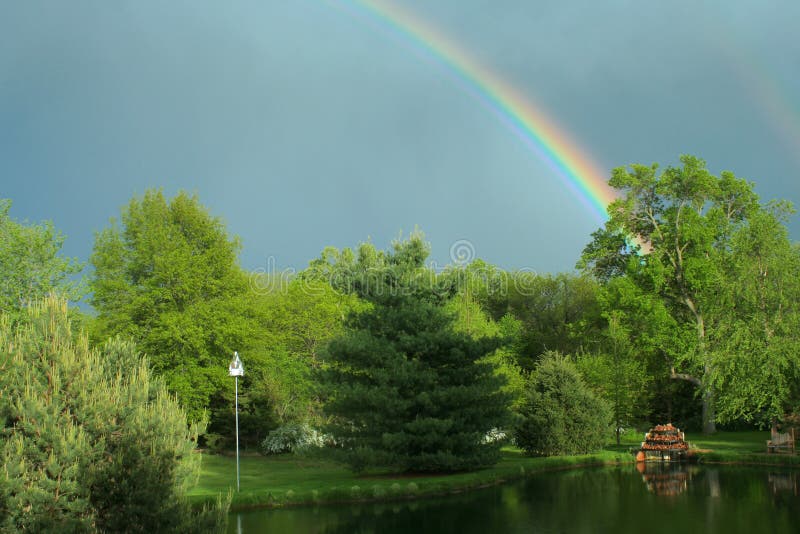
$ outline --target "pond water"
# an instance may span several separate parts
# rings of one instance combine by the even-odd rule
[[[647,464],[646,469],[632,465],[540,473],[518,482],[440,498],[375,504],[333,505],[231,513],[229,533],[381,533],[491,533],[654,533],[686,534],[699,533],[800,533],[800,472],[750,467]]]

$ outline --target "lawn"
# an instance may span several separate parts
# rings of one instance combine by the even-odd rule
[[[205,502],[215,499],[218,494],[233,491],[233,508],[253,506],[276,506],[316,502],[336,502],[358,500],[376,500],[410,498],[422,495],[443,494],[489,485],[521,477],[532,472],[550,469],[560,469],[583,465],[630,462],[633,457],[626,451],[606,450],[590,455],[537,458],[526,457],[517,449],[508,448],[503,451],[502,460],[494,467],[471,472],[439,475],[408,475],[383,473],[379,471],[356,475],[340,464],[325,460],[304,458],[292,455],[268,456],[249,456],[240,458],[240,493],[235,493],[236,475],[235,457],[204,454],[199,484],[188,493],[193,502]]]
[[[719,432],[710,436],[705,436],[699,433],[695,434],[686,434],[686,440],[700,449],[716,451],[723,451],[745,453],[766,453],[766,442],[770,435],[768,431],[742,431],[738,432]]]

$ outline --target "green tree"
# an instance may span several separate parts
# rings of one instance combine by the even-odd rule
[[[713,322],[717,325],[710,333],[715,350],[711,357],[715,371],[711,380],[718,394],[718,419],[722,422],[741,420],[762,424],[779,422],[786,413],[796,408],[791,402],[800,373],[800,278],[800,248],[789,241],[785,222],[793,210],[787,203],[777,203],[752,215],[748,225],[739,229],[731,238],[731,248],[734,252],[724,266],[725,278],[736,282],[722,285],[718,299],[726,304],[719,307],[726,312],[726,316]]]
[[[554,352],[547,352],[540,360],[531,376],[526,398],[521,410],[522,418],[516,430],[516,443],[529,454],[541,456],[584,454],[600,449],[608,439],[611,423],[611,413],[606,401],[596,396],[586,384],[574,364],[566,357]]]
[[[227,506],[196,514],[184,498],[185,489],[196,482],[201,457],[193,453],[197,430],[187,427],[186,416],[130,343],[116,339],[90,350],[87,337],[72,333],[65,301],[51,298],[29,306],[15,328],[8,313],[0,315],[0,365],[4,371],[0,376],[0,463],[0,528],[5,531],[62,532],[199,532],[223,530]]]
[[[62,257],[60,251],[64,242],[64,236],[55,230],[51,222],[27,225],[13,220],[9,214],[12,201],[0,198],[0,308],[7,313],[18,314],[23,307],[46,296],[51,292],[55,292],[72,301],[80,300],[84,293],[82,284],[71,279],[71,276],[81,272],[82,266],[76,260]]]
[[[149,358],[154,370],[164,378],[170,390],[175,392],[193,421],[201,420],[213,396],[230,398],[227,364],[235,349],[243,353],[253,338],[256,323],[251,319],[255,313],[248,298],[248,279],[238,265],[239,242],[229,237],[221,220],[210,215],[195,197],[182,192],[168,202],[160,191],[149,191],[141,198],[133,198],[122,213],[121,224],[113,220],[111,226],[97,234],[91,260],[94,270],[90,285],[93,292],[91,302],[98,311],[94,339],[117,335],[134,339]]]
[[[492,365],[496,375],[500,377],[504,384],[501,388],[502,392],[506,394],[509,400],[509,406],[513,409],[517,409],[522,401],[524,394],[526,377],[519,365],[517,348],[521,331],[521,323],[508,313],[497,322],[491,319],[483,310],[478,302],[471,297],[472,285],[459,285],[460,293],[445,303],[445,310],[454,315],[453,329],[457,332],[466,334],[478,341],[484,338],[497,338],[501,345],[485,357],[484,361]]]
[[[619,276],[628,277],[642,292],[660,298],[674,323],[671,340],[661,348],[669,360],[670,378],[687,381],[697,387],[702,398],[703,431],[709,433],[715,430],[715,396],[714,377],[719,368],[715,364],[715,336],[709,332],[725,323],[731,310],[718,298],[734,280],[726,276],[725,267],[735,255],[732,238],[762,210],[752,185],[727,171],[716,177],[707,170],[704,161],[691,156],[682,156],[680,167],[669,167],[659,173],[658,166],[633,165],[614,169],[609,184],[623,195],[608,207],[610,218],[604,228],[593,234],[593,240],[584,251],[581,263],[604,281]]]
[[[518,365],[528,372],[532,370],[541,355],[548,351],[556,351],[564,353],[578,353],[592,348],[585,346],[587,339],[596,338],[602,328],[601,309],[597,300],[599,287],[596,281],[590,277],[571,274],[541,275],[524,271],[507,273],[507,279],[502,282],[495,279],[494,287],[499,290],[478,294],[482,304],[497,321],[508,313],[521,322],[522,326],[517,344]]]
[[[597,353],[585,353],[579,356],[577,362],[578,368],[587,381],[611,406],[617,443],[619,446],[621,428],[632,424],[643,417],[649,411],[648,394],[651,378],[642,359],[636,358],[631,342],[631,334],[620,319],[621,311],[615,311],[608,315],[608,326],[604,333],[604,342]]]
[[[246,358],[246,374],[240,381],[240,438],[245,447],[261,443],[268,431],[279,425],[302,423],[318,427],[324,422],[319,385],[314,374],[321,366],[323,352],[328,341],[342,332],[345,314],[359,306],[358,297],[334,291],[327,282],[297,277],[293,279],[268,278],[267,275],[256,273],[253,277],[252,291],[249,297],[257,330],[242,356]],[[211,421],[206,439],[216,440],[218,446],[226,446],[234,435],[234,420],[230,411],[233,390],[225,395],[211,398]]]
[[[490,465],[499,460],[499,444],[483,442],[488,431],[506,423],[506,397],[500,390],[502,383],[484,359],[498,344],[490,339],[477,340],[453,329],[454,317],[443,309],[444,300],[432,273],[423,266],[429,249],[420,234],[413,234],[408,240],[395,243],[393,252],[384,255],[384,266],[352,277],[358,295],[370,304],[367,308],[351,315],[346,322],[346,333],[329,344],[323,377],[330,391],[325,410],[335,418],[334,435],[345,447],[347,461],[356,470],[373,465],[389,465],[405,471],[456,471]]]

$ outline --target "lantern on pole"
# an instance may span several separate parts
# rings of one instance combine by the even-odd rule
[[[229,375],[235,377],[235,402],[236,448],[236,468],[237,492],[240,491],[240,480],[239,457],[239,440],[238,417],[238,378],[244,374],[243,366],[238,354],[235,350],[234,356],[229,365]]]

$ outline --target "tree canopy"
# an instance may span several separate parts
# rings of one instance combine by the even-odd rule
[[[754,346],[743,341],[732,344],[731,332],[738,317],[747,322],[753,317],[742,313],[740,299],[730,297],[745,291],[770,325],[794,315],[780,311],[785,292],[773,293],[769,302],[758,297],[758,287],[788,287],[790,274],[783,259],[790,258],[791,245],[779,231],[777,239],[767,239],[763,227],[778,228],[780,216],[773,208],[761,204],[751,184],[727,171],[715,176],[708,171],[702,159],[683,155],[680,165],[659,171],[658,166],[633,165],[614,169],[610,183],[622,196],[608,207],[610,218],[603,229],[597,231],[584,251],[581,265],[606,282],[623,276],[634,286],[637,300],[653,302],[635,305],[640,309],[650,308],[661,321],[658,327],[669,333],[655,337],[670,377],[689,382],[698,388],[703,401],[703,426],[705,433],[715,430],[715,398],[723,384],[733,385],[727,372],[732,353],[752,360]],[[769,403],[751,398],[746,409],[737,411],[740,416],[763,409]],[[771,359],[776,358],[784,345],[773,337],[764,355]],[[785,402],[786,387],[770,388],[774,407]],[[757,239],[760,255],[752,250],[754,232],[766,239]],[[750,380],[748,385],[739,384],[737,396],[754,385]],[[770,326],[764,326],[767,332],[777,332]],[[766,270],[767,263],[776,268]]]
[[[64,242],[64,236],[56,230],[51,222],[40,224],[28,224],[17,222],[9,216],[11,201],[6,199],[0,199],[0,308],[7,313],[17,314],[24,307],[54,292],[72,301],[80,300],[84,293],[82,283],[71,278],[82,270],[83,266],[75,260],[61,256],[60,252]]]
[[[94,270],[90,283],[93,293],[90,301],[97,311],[96,339],[117,335],[132,338],[148,356],[155,371],[164,378],[170,390],[175,392],[192,420],[201,419],[213,396],[227,390],[227,363],[234,350],[240,350],[247,345],[253,326],[247,300],[248,278],[238,265],[239,242],[229,237],[221,220],[210,215],[197,198],[182,192],[168,202],[161,191],[147,191],[142,198],[134,198],[123,211],[121,219],[97,234],[91,260]]]

